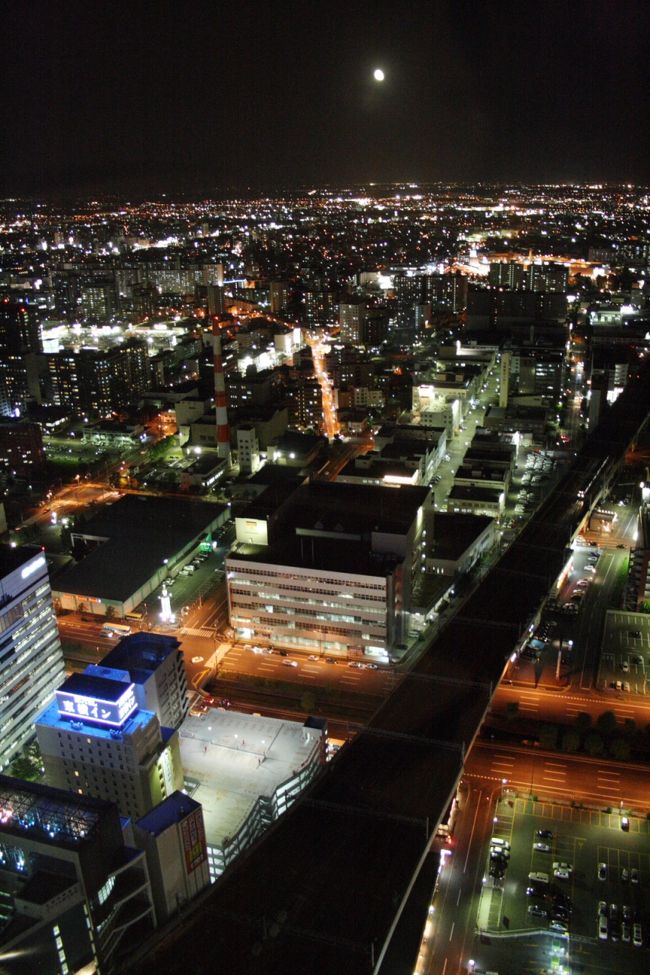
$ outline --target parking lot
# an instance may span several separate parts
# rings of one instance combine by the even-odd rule
[[[491,892],[489,913],[484,903],[479,925],[483,930],[512,933],[513,971],[518,970],[514,958],[518,953],[522,971],[529,959],[527,939],[513,936],[526,932],[546,932],[548,937],[567,939],[572,963],[579,954],[585,971],[646,973],[650,965],[648,947],[648,891],[650,883],[650,825],[645,819],[631,818],[626,830],[620,811],[587,809],[506,796],[497,804],[491,848],[499,850],[499,843],[510,843],[507,865],[502,880],[489,879],[489,855],[486,851],[486,887],[496,886]],[[599,936],[599,909],[607,920]],[[557,863],[568,864],[568,869],[553,869]],[[588,958],[599,959],[593,969]],[[537,882],[529,874],[538,874]]]
[[[602,639],[598,685],[602,687],[642,694],[646,693],[647,674],[650,663],[650,618],[645,614],[614,610],[609,610],[606,615],[605,626]]]

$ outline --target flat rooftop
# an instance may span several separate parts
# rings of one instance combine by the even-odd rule
[[[489,503],[498,503],[500,496],[503,492],[499,488],[495,488],[479,486],[459,485],[455,484],[452,488],[448,496],[448,500],[468,500],[483,501]]]
[[[456,561],[461,557],[493,523],[493,519],[487,516],[461,513],[455,513],[435,512],[432,557],[435,558]]]
[[[98,515],[75,530],[74,535],[102,540],[84,559],[57,577],[57,591],[123,602],[128,599],[150,580],[166,560],[171,561],[179,552],[212,528],[228,509],[223,505],[191,500],[185,501],[161,497],[126,495],[103,509]]]
[[[202,805],[207,844],[223,848],[226,839],[235,836],[249,814],[259,796],[270,796],[281,783],[291,778],[308,762],[313,761],[314,749],[319,748],[320,733],[315,729],[307,729],[300,723],[212,708],[205,716],[186,718],[180,729],[180,750],[186,781],[199,783],[192,797]]]
[[[180,648],[181,644],[174,636],[148,632],[138,632],[122,638],[115,647],[108,652],[102,659],[102,667],[112,668],[127,671],[133,683],[144,683],[164,660],[171,654],[175,654]]]
[[[136,826],[154,835],[158,835],[187,816],[192,812],[200,808],[200,804],[191,797],[183,792],[177,790],[157,805],[144,816],[137,821]]]

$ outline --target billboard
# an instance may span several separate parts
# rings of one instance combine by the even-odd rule
[[[192,812],[180,823],[183,848],[187,874],[191,873],[207,859],[207,852],[202,811],[199,807]]]
[[[95,722],[117,728],[121,727],[137,708],[134,684],[125,685],[125,691],[116,700],[104,700],[98,697],[83,695],[64,690],[56,690],[57,706],[61,717]]]

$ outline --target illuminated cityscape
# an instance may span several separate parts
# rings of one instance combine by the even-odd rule
[[[27,975],[202,975],[218,970],[264,975],[597,975],[644,975],[650,967],[650,189],[647,180],[648,8],[634,0],[580,2],[562,15],[544,0],[534,16],[504,0],[488,5],[431,3],[328,11],[329,27],[315,13],[198,2],[193,9],[77,11],[7,13],[11,149],[0,154],[0,973]]]

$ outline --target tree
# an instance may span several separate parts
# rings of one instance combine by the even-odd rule
[[[115,607],[112,605],[108,605],[106,609],[106,620],[109,621],[115,619],[116,613]]]
[[[580,746],[580,736],[578,732],[570,728],[565,730],[562,736],[561,746],[563,751],[572,753],[577,752]]]
[[[551,724],[543,724],[539,730],[539,740],[541,748],[549,749],[553,749],[557,748],[559,730],[557,725]]]
[[[603,755],[605,749],[605,745],[602,736],[596,732],[592,732],[586,736],[584,746],[587,753],[593,756]]]
[[[615,714],[611,711],[607,711],[598,716],[596,723],[597,729],[604,734],[609,734],[615,730],[617,726],[617,722]]]
[[[612,740],[609,744],[609,753],[612,758],[621,761],[629,760],[630,754],[630,742],[624,738],[618,737]]]
[[[587,712],[581,712],[576,715],[575,722],[577,729],[581,732],[585,732],[590,729],[592,724],[592,720],[591,715]]]
[[[624,722],[623,729],[626,735],[632,736],[636,733],[637,729],[636,721],[631,718],[626,718]]]

